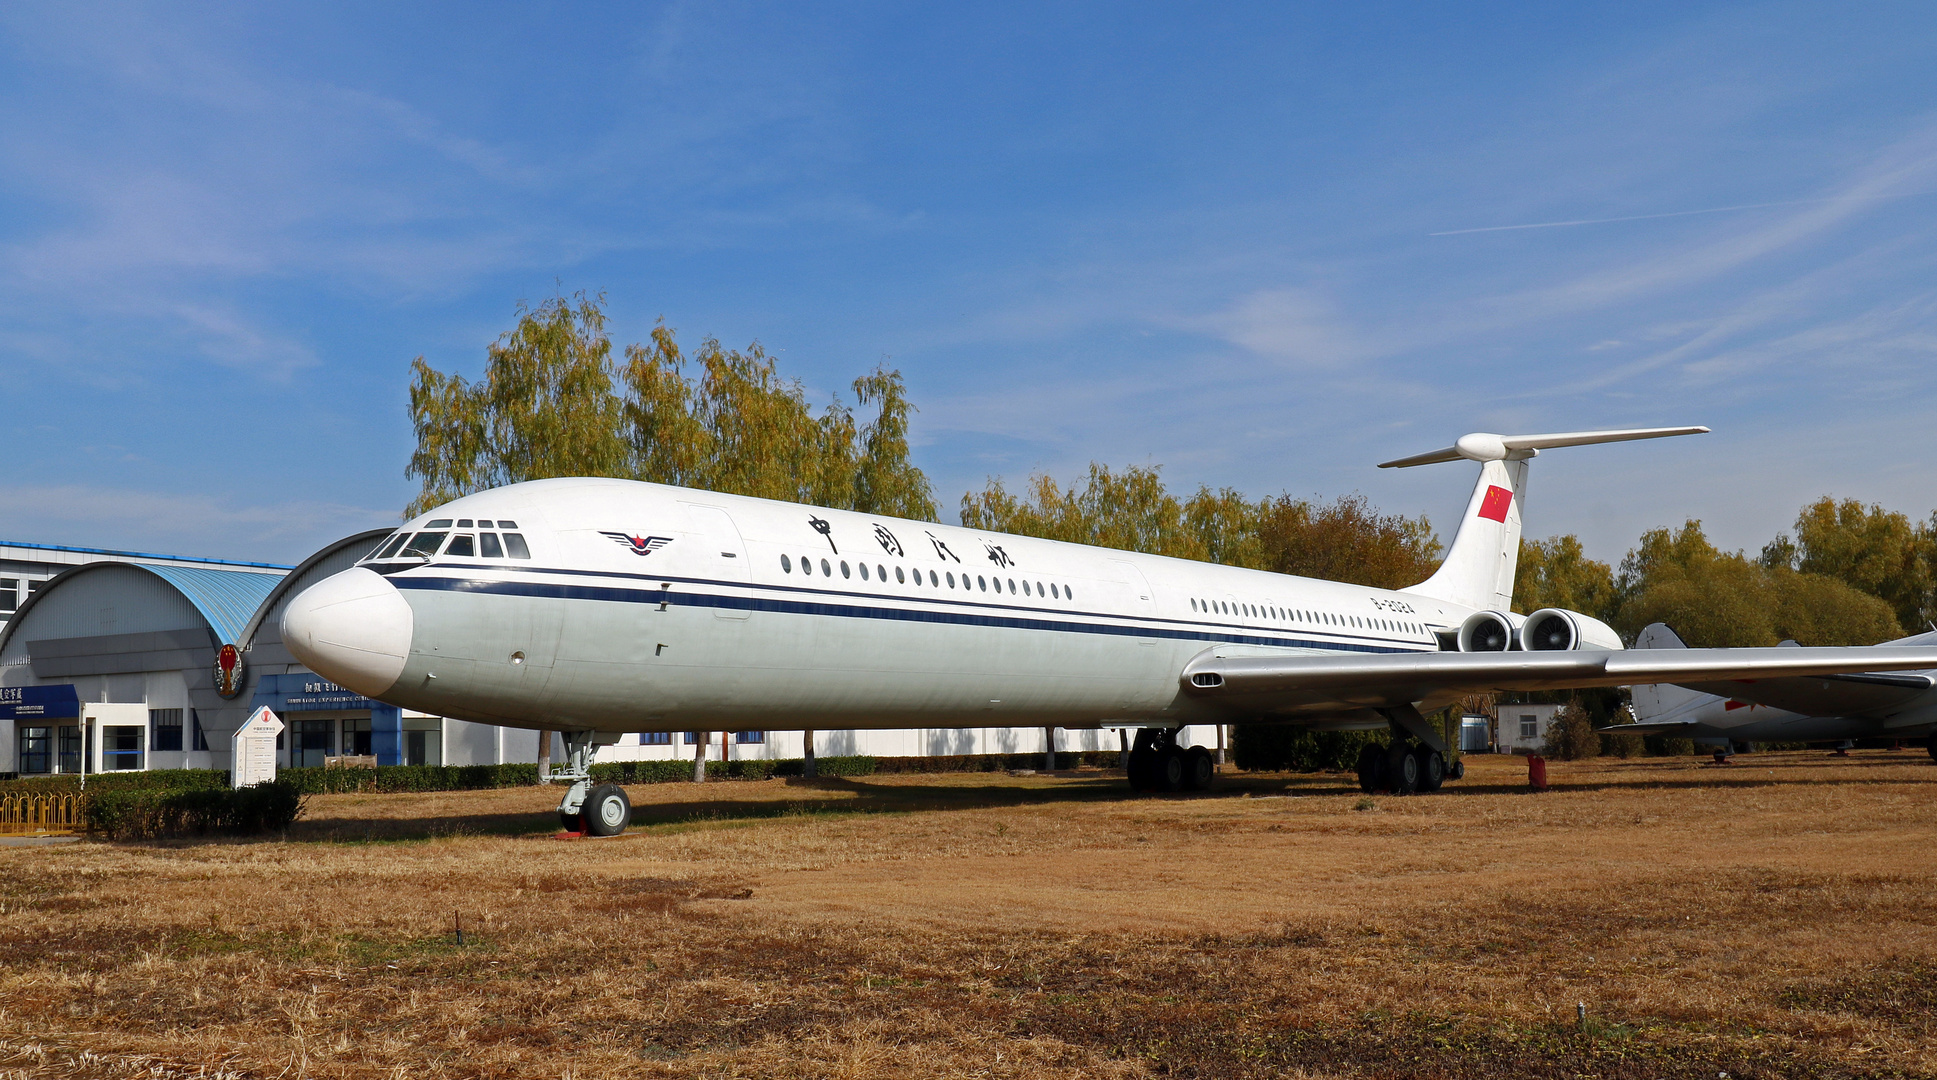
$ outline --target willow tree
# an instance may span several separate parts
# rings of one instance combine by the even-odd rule
[[[1930,522],[1914,523],[1904,514],[1854,500],[1838,501],[1826,495],[1799,511],[1794,538],[1782,534],[1763,549],[1761,562],[1775,569],[1792,569],[1831,578],[1890,603],[1903,627],[1924,630],[1937,616],[1937,515]]]
[[[520,302],[517,325],[488,347],[485,374],[476,384],[434,370],[420,356],[413,361],[409,409],[418,444],[405,473],[422,481],[421,492],[405,512],[407,518],[460,495],[520,481],[578,475],[629,476],[629,454],[621,430],[621,405],[613,390],[611,346],[605,332],[604,299],[579,295],[576,302],[557,296],[534,309]]]
[[[1689,645],[1699,647],[1770,646],[1789,638],[1807,645],[1869,645],[1901,635],[1901,628],[1889,603],[1834,578],[1750,559],[1743,552],[1721,552],[1707,539],[1699,521],[1690,520],[1678,530],[1651,529],[1622,562],[1616,581],[1620,601],[1613,625],[1630,638],[1648,623],[1659,621],[1672,626]]]
[[[1187,499],[1166,490],[1157,469],[1131,466],[1119,473],[1094,462],[1083,485],[1064,488],[1047,476],[1035,476],[1021,496],[1009,492],[1001,480],[993,477],[982,491],[963,495],[960,519],[972,527],[1389,588],[1411,585],[1428,577],[1437,566],[1440,547],[1427,519],[1380,514],[1361,495],[1347,495],[1325,505],[1285,496],[1253,502],[1234,490],[1201,488]]]
[[[908,423],[913,410],[899,372],[879,368],[853,381],[853,393],[876,413],[864,427],[838,398],[816,412],[799,380],[785,379],[759,344],[731,351],[709,337],[688,360],[670,327],[656,325],[647,343],[625,347],[623,364],[614,363],[602,297],[579,296],[518,308],[518,324],[489,347],[485,374],[474,384],[415,360],[410,405],[418,445],[406,473],[423,483],[411,515],[461,494],[520,481],[562,476],[619,477],[928,520],[937,514],[928,480],[909,460]]]

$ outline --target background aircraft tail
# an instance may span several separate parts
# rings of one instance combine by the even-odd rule
[[[1687,689],[1676,685],[1663,683],[1631,686],[1632,709],[1637,725],[1666,725],[1690,721],[1699,710],[1723,700],[1718,696]],[[1687,647],[1674,630],[1662,623],[1651,623],[1640,632],[1634,645],[1635,649],[1683,649]]]
[[[1652,438],[1708,432],[1707,427],[1678,427],[1504,436],[1484,432],[1464,435],[1452,447],[1383,463],[1381,468],[1400,468],[1465,459],[1480,462],[1480,476],[1452,544],[1441,566],[1428,580],[1403,590],[1475,609],[1510,610],[1522,524],[1522,505],[1529,462],[1541,449]]]

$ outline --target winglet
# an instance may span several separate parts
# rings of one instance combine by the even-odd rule
[[[1541,449],[1707,433],[1711,430],[1704,426],[1631,429],[1504,436],[1491,433],[1471,433],[1460,437],[1452,447],[1381,463],[1380,468],[1401,468],[1466,459],[1476,461],[1524,460],[1536,456]]]

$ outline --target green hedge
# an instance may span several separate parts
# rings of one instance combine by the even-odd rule
[[[875,772],[892,773],[997,772],[1024,769],[1041,769],[1044,757],[1042,752],[1035,753],[890,757],[876,759]],[[1057,752],[1055,768],[1060,771],[1083,767],[1115,768],[1121,763],[1119,751],[1085,751],[1081,752]]]
[[[278,780],[292,784],[303,794],[374,792],[394,793],[492,789],[534,785],[538,783],[537,764],[502,764],[497,765],[443,766],[417,765],[369,767],[299,767],[279,769]]]
[[[142,839],[215,833],[246,834],[283,831],[300,815],[304,798],[294,785],[278,780],[240,789],[209,787],[89,787],[84,813],[89,831],[113,839]]]
[[[1238,768],[1249,771],[1349,771],[1355,769],[1360,748],[1369,744],[1384,745],[1384,733],[1375,731],[1317,732],[1287,725],[1241,724],[1233,727],[1231,746],[1234,762]]]
[[[193,790],[214,788],[227,789],[230,783],[227,770],[193,769],[89,773],[86,778],[87,792],[119,790]],[[80,790],[80,777],[74,774],[63,774],[54,776],[6,777],[6,790],[36,793]]]

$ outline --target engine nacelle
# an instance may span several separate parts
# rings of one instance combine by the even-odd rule
[[[1469,616],[1461,626],[1458,635],[1459,652],[1501,652],[1520,648],[1519,634],[1524,618],[1509,612],[1482,611]]]
[[[1519,643],[1522,650],[1533,651],[1619,650],[1624,647],[1619,635],[1605,623],[1580,613],[1556,608],[1539,609],[1527,617],[1519,632]]]

